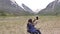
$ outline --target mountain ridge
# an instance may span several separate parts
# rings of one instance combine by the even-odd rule
[[[6,13],[17,15],[21,15],[30,14],[28,12],[24,12],[26,11],[18,5],[15,1],[13,2],[10,0],[0,0],[0,11],[2,11]]]
[[[48,4],[46,8],[41,10],[41,12],[40,10],[38,14],[43,15],[59,15],[60,11],[60,2],[57,2],[60,0],[56,0]]]
[[[26,12],[33,13],[34,13],[29,7],[22,3],[22,6]]]

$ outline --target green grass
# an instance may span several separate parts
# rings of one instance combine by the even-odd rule
[[[19,16],[15,17],[17,16],[13,17],[14,16],[10,17],[4,17],[6,18],[1,17],[0,20],[0,34],[27,34],[26,29],[27,20],[30,18],[34,19],[36,17],[34,16]],[[48,34],[60,33],[60,16],[39,16],[38,24],[36,26],[38,29],[39,27],[42,33],[42,34],[46,34],[50,33]],[[56,32],[55,33],[55,31],[56,31]]]

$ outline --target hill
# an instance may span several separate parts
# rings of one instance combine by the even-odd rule
[[[58,0],[56,0],[48,4],[48,6],[44,9],[42,9],[41,12],[40,10],[38,14],[43,15],[60,15],[60,1]]]
[[[0,0],[0,16],[1,14],[5,14],[16,15],[23,15],[30,14],[28,12],[24,12],[26,11],[18,5],[14,0],[14,2],[10,0]]]

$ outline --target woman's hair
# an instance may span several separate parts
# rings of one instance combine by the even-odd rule
[[[32,23],[32,19],[29,19],[28,22]]]

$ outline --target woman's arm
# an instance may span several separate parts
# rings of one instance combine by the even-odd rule
[[[33,24],[36,20],[35,18],[33,21]]]
[[[36,19],[33,20],[34,23],[37,19],[38,21],[38,17],[37,15]]]
[[[38,20],[38,16],[37,15],[36,19],[33,20],[33,24],[36,25],[37,24],[36,20]]]
[[[37,19],[33,20],[33,24],[36,25],[37,24],[37,20],[35,20]]]

